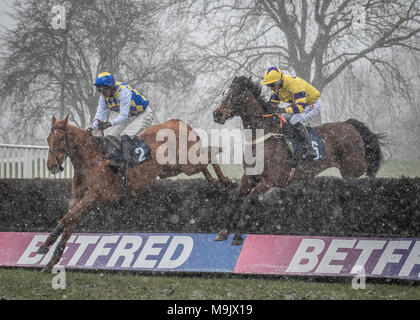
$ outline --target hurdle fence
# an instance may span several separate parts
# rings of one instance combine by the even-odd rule
[[[47,169],[48,146],[17,145],[7,144],[0,144],[0,178],[54,178],[72,178],[73,174],[73,168],[70,161],[68,159],[64,164],[64,171],[63,171],[53,176]]]

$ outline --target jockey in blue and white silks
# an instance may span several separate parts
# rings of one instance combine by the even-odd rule
[[[132,137],[141,132],[151,125],[153,118],[153,113],[149,104],[149,100],[142,95],[135,89],[131,88],[129,84],[121,82],[116,82],[112,74],[104,72],[97,76],[94,84],[99,92],[101,93],[96,114],[94,120],[91,125],[92,129],[109,129],[105,131],[107,135],[113,135],[118,137],[124,135]],[[109,115],[109,124],[104,123]],[[104,124],[100,125],[103,121]]]
[[[98,129],[104,130],[106,135],[112,135],[117,137],[121,137],[121,150],[124,157],[125,163],[117,164],[123,167],[127,165],[130,158],[131,138],[138,135],[152,124],[153,118],[153,113],[149,105],[149,100],[128,84],[123,82],[116,82],[112,74],[108,72],[103,72],[97,76],[94,84],[99,92],[101,93],[96,114],[91,126],[87,129],[92,130]]]

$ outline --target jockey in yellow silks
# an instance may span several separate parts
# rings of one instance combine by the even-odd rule
[[[114,76],[108,72],[103,72],[97,76],[94,84],[98,92],[101,93],[96,114],[91,126],[87,129],[92,130],[98,129],[105,130],[106,135],[121,136],[121,150],[127,162],[130,156],[131,137],[138,135],[152,124],[153,118],[153,113],[149,105],[149,100],[128,84],[121,82],[116,82]]]
[[[317,158],[317,153],[312,146],[311,140],[307,130],[303,123],[312,119],[320,113],[321,106],[320,93],[317,89],[303,79],[289,75],[285,75],[278,67],[272,67],[265,71],[263,85],[267,85],[272,91],[270,102],[277,108],[276,112],[281,113],[283,117],[289,120],[294,130],[304,142],[304,146],[306,153],[309,158]],[[286,107],[278,107],[279,102],[285,102],[290,104]]]

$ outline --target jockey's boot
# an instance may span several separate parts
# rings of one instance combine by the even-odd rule
[[[117,159],[119,160],[109,160],[108,164],[112,170],[116,173],[118,173],[123,176],[124,176],[128,167],[128,163],[130,159],[131,153],[130,155],[131,145],[131,139],[128,135],[125,135],[121,136],[120,144],[120,148],[122,156]]]
[[[123,162],[122,166],[119,171],[121,176],[122,176],[122,188],[124,195],[127,189],[128,181],[127,173],[128,169],[129,161],[131,157],[131,140],[130,136],[126,135],[122,135],[124,136],[121,136],[121,149],[123,157],[124,162]]]
[[[282,132],[285,138],[292,139],[293,137],[293,128],[289,121],[285,123],[283,123],[283,125]]]
[[[121,138],[121,150],[123,157],[124,161],[123,165],[126,166],[127,166],[131,156],[131,140],[130,136],[126,135],[122,135]]]
[[[317,157],[318,155],[315,149],[313,148],[311,139],[307,130],[303,123],[298,123],[294,125],[295,132],[297,133],[299,138],[303,141],[306,155],[305,159],[313,159]]]
[[[296,159],[298,156],[296,153],[297,150],[295,150],[292,140],[293,140],[293,128],[289,121],[285,123],[283,123],[282,131],[284,139],[292,155],[292,157]]]

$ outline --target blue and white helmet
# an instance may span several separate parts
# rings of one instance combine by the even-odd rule
[[[94,85],[97,86],[115,86],[115,80],[112,74],[108,72],[101,72],[96,78]]]

